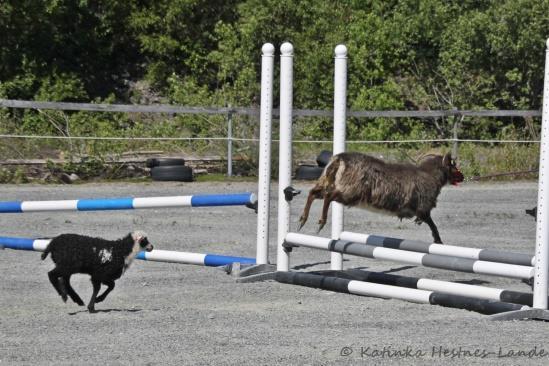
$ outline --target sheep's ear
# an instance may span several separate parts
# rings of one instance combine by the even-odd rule
[[[452,152],[449,152],[444,155],[442,163],[443,163],[443,166],[447,166],[451,165],[452,160],[451,153]]]

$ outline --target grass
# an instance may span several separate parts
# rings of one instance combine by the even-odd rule
[[[227,175],[219,173],[213,173],[211,174],[202,174],[195,177],[195,182],[257,182],[257,176],[236,176],[228,177]]]
[[[496,144],[460,143],[458,150],[458,165],[467,179],[490,176],[496,174],[537,170],[539,157],[539,144]],[[381,145],[375,144],[365,145],[349,144],[346,148],[350,151],[358,151],[371,154],[375,156],[394,161],[415,161],[425,154],[432,153],[445,153],[451,150],[451,146],[442,144],[437,146],[426,144],[392,145]],[[129,181],[134,182],[151,180],[147,177],[141,178],[125,178],[122,174],[118,174],[117,168],[106,164],[100,155],[97,159],[89,158],[82,164],[68,164],[49,167],[53,171],[58,168],[63,171],[74,172],[82,178],[81,183],[88,181]],[[250,149],[241,155],[248,158],[239,162],[240,166],[235,167],[236,171],[243,174],[229,177],[222,173],[199,174],[195,177],[197,182],[253,182],[257,180],[257,169],[255,165],[257,152],[254,145],[250,145]],[[294,170],[300,162],[314,163],[321,150],[331,150],[331,144],[298,144],[293,146]],[[22,168],[6,167],[0,167],[0,183],[10,183],[19,184],[29,182],[37,182],[37,179],[29,179]],[[537,179],[537,173],[498,176],[488,179],[495,180]],[[271,165],[273,178],[278,177],[278,146],[273,144]]]

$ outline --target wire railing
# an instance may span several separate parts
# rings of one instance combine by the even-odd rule
[[[161,104],[155,105],[109,104],[31,101],[0,99],[0,108],[73,111],[125,113],[142,113],[196,115],[227,115],[227,136],[187,137],[135,137],[129,136],[123,137],[47,135],[13,134],[0,134],[0,138],[9,139],[37,139],[70,140],[125,141],[223,141],[227,142],[227,152],[228,174],[232,174],[232,142],[259,142],[258,138],[243,138],[233,136],[232,129],[233,115],[255,116],[259,117],[259,108],[245,107],[193,107]],[[513,117],[530,118],[541,117],[541,110],[465,110],[452,109],[444,110],[400,111],[396,110],[380,111],[359,111],[347,110],[347,116],[353,118],[443,118],[454,117],[453,138],[422,139],[370,140],[347,140],[346,144],[393,144],[416,143],[452,143],[455,156],[459,143],[509,143],[522,144],[539,143],[539,140],[486,139],[459,139],[458,134],[458,128],[459,120],[465,117]],[[333,110],[293,109],[293,117],[325,117],[329,118],[333,116]],[[333,140],[323,140],[301,139],[292,142],[302,144],[330,144]],[[279,116],[279,109],[273,109],[274,118]],[[279,142],[277,138],[272,142]]]

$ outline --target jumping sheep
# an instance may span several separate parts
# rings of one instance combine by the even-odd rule
[[[377,212],[381,211],[401,218],[416,218],[415,222],[419,224],[425,222],[429,225],[435,243],[442,243],[438,230],[430,215],[431,211],[435,206],[442,187],[448,183],[455,185],[463,181],[464,177],[457,167],[450,153],[443,156],[434,154],[425,156],[417,165],[402,163],[390,163],[364,154],[348,152],[335,155],[330,161],[316,184],[310,191],[302,214],[300,218],[300,229],[306,223],[313,199],[324,199],[322,213],[319,223],[319,232],[326,223],[329,205],[333,201],[341,203],[347,206],[355,206]]]

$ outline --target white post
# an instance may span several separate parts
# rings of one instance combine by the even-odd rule
[[[547,45],[545,67],[543,101],[542,124],[542,134],[540,148],[539,171],[538,196],[537,216],[536,239],[535,264],[533,303],[533,308],[544,309],[548,309],[548,304],[547,297],[548,293],[549,251],[549,231],[547,218],[549,217],[549,40],[547,40]]]
[[[274,54],[274,46],[269,43],[265,43],[262,48],[261,81],[260,124],[259,170],[258,175],[258,197],[257,232],[257,241],[256,264],[268,264],[269,218],[270,185],[271,171],[271,145],[272,123],[273,93],[273,76]]]
[[[290,221],[290,204],[285,199],[284,189],[291,185],[292,153],[292,117],[293,95],[293,45],[287,42],[281,45],[280,76],[280,134],[279,157],[279,174],[278,197],[278,222],[277,271],[289,271],[289,254],[284,249],[283,245],[285,237],[289,231]]]
[[[338,45],[335,49],[334,91],[334,111],[333,154],[335,155],[345,151],[346,127],[346,111],[347,107],[346,102],[347,76],[347,49],[345,45]],[[343,229],[343,205],[332,201],[332,228],[331,235],[332,239],[338,239]],[[343,270],[343,254],[331,252],[331,270]]]
[[[232,176],[232,113],[231,110],[228,114],[227,137],[228,135],[227,142],[227,176],[230,177]],[[229,104],[227,108],[231,109],[231,104]]]

